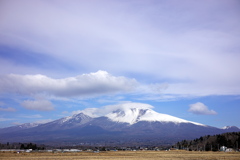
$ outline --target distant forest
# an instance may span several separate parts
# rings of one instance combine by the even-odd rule
[[[191,140],[184,140],[177,142],[174,146],[173,144],[172,148],[183,149],[191,151],[219,151],[220,147],[224,146],[228,148],[232,148],[236,150],[239,150],[240,146],[240,132],[230,132],[226,133],[220,134],[210,136],[210,135],[205,136]],[[39,150],[43,150],[47,148],[55,148],[54,146],[50,147],[51,146],[46,146],[43,144],[39,145],[32,143],[11,143],[2,144],[0,142],[0,149],[28,149]],[[84,149],[91,148],[99,150],[105,150],[105,147],[87,146],[64,146],[60,147],[58,146],[57,148],[66,148],[70,149],[71,148],[80,148],[84,150]],[[157,148],[154,146],[148,146],[148,149],[152,149]],[[171,148],[171,146],[166,147],[168,146],[163,147],[159,147],[163,149]],[[118,147],[116,145],[114,149],[120,149],[123,147]],[[139,147],[134,147],[137,149],[141,148],[138,146]]]
[[[209,135],[192,140],[183,140],[179,142],[178,142],[173,146],[174,148],[191,150],[210,151],[218,151],[222,145],[228,148],[239,149],[240,141],[240,132],[229,132],[227,133],[219,134],[211,136]]]
[[[26,149],[39,150],[43,150],[46,148],[44,147],[46,146],[42,145],[37,146],[37,144],[31,143],[9,143],[9,142],[5,144],[1,144],[0,142],[0,149]]]

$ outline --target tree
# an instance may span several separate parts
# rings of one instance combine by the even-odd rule
[[[227,140],[225,136],[223,135],[219,135],[217,138],[217,143],[221,144],[219,145],[222,146],[227,145]]]
[[[211,146],[208,141],[205,146],[205,151],[210,151],[211,150]]]
[[[25,148],[24,144],[21,144],[20,149],[25,149]]]

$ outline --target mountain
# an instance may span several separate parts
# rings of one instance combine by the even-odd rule
[[[175,117],[165,114],[158,113],[148,108],[147,109],[142,107],[136,108],[134,106],[135,104],[132,105],[126,104],[129,105],[129,108],[127,108],[119,109],[110,113],[106,115],[107,118],[115,122],[125,123],[129,123],[130,125],[134,124],[138,122],[144,121],[151,122],[164,122],[169,123],[167,122],[178,123],[190,123],[198,125],[203,125],[198,123],[188,121]]]
[[[223,129],[227,131],[228,132],[235,132],[240,130],[238,127],[234,126],[226,126],[221,129]]]
[[[123,104],[108,106],[98,109],[88,109],[81,111],[77,114],[50,122],[43,124],[33,125],[30,127],[22,127],[18,126],[0,129],[0,142],[30,142],[50,144],[60,144],[65,145],[76,144],[115,145],[148,145],[171,144],[183,139],[190,139],[206,135],[223,133],[229,131],[229,129],[221,129],[190,121],[165,114],[155,112],[150,105],[138,103],[127,103]],[[238,128],[231,128],[231,130],[240,131]]]

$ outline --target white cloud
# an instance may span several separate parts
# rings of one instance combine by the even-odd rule
[[[69,112],[67,111],[62,111],[62,114],[69,114]]]
[[[102,113],[99,113],[102,111],[98,108],[85,108],[87,109],[74,111],[72,113],[73,115],[76,114],[82,113],[87,115],[91,117],[98,117],[102,115]]]
[[[36,115],[23,115],[19,117],[28,118],[42,118],[42,116],[38,114],[34,114]]]
[[[4,108],[0,107],[0,111],[14,112],[16,111],[16,109],[11,107]]]
[[[16,125],[20,125],[24,123],[16,122],[12,122],[11,124]]]
[[[33,122],[32,123],[44,124],[50,122],[54,120],[51,119],[44,119],[40,120]]]
[[[198,103],[192,104],[188,107],[190,107],[188,111],[195,114],[204,115],[214,115],[218,113],[213,110],[209,110],[207,106],[200,102],[196,102]]]
[[[0,116],[0,122],[5,121],[10,121],[15,119],[7,118],[1,118]]]
[[[50,101],[44,100],[26,100],[22,102],[21,105],[25,108],[31,110],[45,111],[49,111],[54,110],[54,106],[53,105]]]
[[[91,96],[89,97],[107,94],[111,94],[123,92],[129,92],[133,90],[137,84],[136,80],[123,77],[115,77],[104,71],[99,71],[95,73],[93,73],[80,75],[75,77],[70,77],[62,79],[55,79],[42,75],[20,75],[12,74],[5,76],[0,76],[0,88],[2,93],[15,93],[28,95],[44,93],[55,96],[60,97],[86,97]]]
[[[233,95],[240,94],[239,80],[240,74],[236,68],[240,68],[239,55],[239,11],[235,1],[227,2],[210,1],[207,5],[203,2],[159,2],[153,3],[149,1],[93,1],[74,1],[70,4],[66,1],[51,2],[45,1],[15,1],[14,3],[5,1],[0,7],[1,13],[0,33],[2,37],[0,43],[5,46],[21,49],[32,54],[39,53],[67,63],[78,72],[80,67],[89,70],[97,70],[101,68],[110,72],[124,75],[139,74],[147,83],[151,83],[151,76],[155,81],[163,81],[168,83],[168,87],[163,94],[189,95]],[[70,81],[78,81],[77,77],[61,79],[54,79],[41,75],[29,75],[29,85],[26,89],[18,86],[19,92],[29,94],[29,93],[44,92],[63,97],[80,96],[88,96],[125,91],[126,88],[121,89],[104,85],[91,88],[91,84],[83,88],[78,85],[70,85]],[[28,67],[26,63],[15,65],[12,60],[0,59],[3,68],[0,73],[50,73],[54,75],[69,74],[59,69],[48,71],[53,68],[45,68],[41,66]],[[40,86],[34,85],[36,79],[41,79]],[[22,79],[23,76],[12,75],[10,78]],[[158,88],[153,90],[158,93]],[[41,82],[47,80],[49,83]],[[69,72],[74,73],[70,68]]]
[[[109,105],[98,108],[87,108],[83,110],[73,111],[72,114],[76,114],[81,113],[85,114],[91,117],[95,117],[104,116],[113,111],[116,110],[120,109],[121,110],[126,110],[130,108],[137,108],[146,109],[150,109],[154,108],[154,107],[148,104],[140,103],[126,102],[128,103],[122,103],[114,105]]]

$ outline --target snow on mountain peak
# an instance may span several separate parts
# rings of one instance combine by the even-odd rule
[[[118,110],[126,111],[130,109],[130,108],[147,109],[153,108],[153,106],[147,104],[139,103],[122,103],[124,104],[108,105],[103,107],[97,108],[87,108],[83,110],[75,111],[74,114],[77,114],[82,113],[89,116],[90,117],[95,118],[103,116],[105,116],[110,113],[113,112],[117,111]]]
[[[68,122],[70,122],[70,123],[79,121],[80,123],[84,123],[90,121],[88,120],[92,118],[91,117],[83,113],[78,113],[80,114],[74,114],[74,115],[63,118],[59,121],[61,124]]]
[[[230,126],[226,126],[222,127],[222,129],[228,129],[232,127]]]
[[[143,116],[148,109],[131,108],[129,109],[121,110],[119,109],[108,114],[105,116],[107,117],[113,121],[129,123],[129,124],[133,124],[137,122],[141,116],[142,114]]]
[[[87,108],[84,110],[78,112],[81,113],[82,113],[90,117],[95,118],[101,116],[101,114],[99,114],[100,109],[98,108]]]
[[[43,124],[53,121],[50,119],[44,119],[46,120],[42,120],[30,123],[26,123],[18,125],[16,126],[20,128],[26,128],[24,129],[36,127],[42,124]]]
[[[17,126],[20,128],[30,128],[35,127],[41,124],[39,123],[25,123]]]
[[[124,103],[126,104],[121,104],[114,106],[119,109],[116,109],[105,116],[107,117],[113,121],[118,122],[133,124],[138,122],[141,121],[155,121],[164,122],[183,123],[192,123],[198,125],[204,125],[199,123],[189,121],[172,116],[165,114],[158,113],[152,110],[153,106],[147,104],[137,103]]]
[[[108,106],[104,107],[107,108],[111,108],[112,110],[111,112],[105,115],[105,117],[107,117],[113,121],[129,123],[129,124],[133,124],[137,122],[141,116],[145,114],[146,111],[151,110],[152,107],[153,109],[153,106],[147,104],[139,103],[123,103],[125,104],[120,104]]]
[[[193,122],[182,119],[172,116],[166,114],[162,114],[154,111],[151,109],[155,107],[148,104],[138,103],[121,103],[123,104],[110,105],[99,108],[88,108],[84,110],[80,111],[78,111],[78,113],[82,113],[89,116],[90,117],[94,118],[103,116],[115,122],[125,123],[129,123],[131,125],[140,121],[152,121],[150,122],[156,121],[163,122],[184,123],[191,123],[204,126],[203,124]]]
[[[225,130],[230,129],[234,129],[232,128],[240,129],[238,127],[234,126],[225,126],[221,128],[223,129],[227,129]]]

